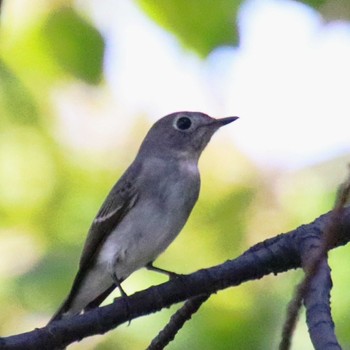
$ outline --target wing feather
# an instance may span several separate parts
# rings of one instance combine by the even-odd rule
[[[68,311],[74,299],[79,291],[81,284],[84,279],[89,268],[94,262],[104,242],[111,232],[116,228],[123,218],[132,208],[136,204],[138,197],[135,181],[140,169],[131,166],[128,170],[112,189],[100,209],[89,230],[88,234],[81,257],[78,272],[75,278],[70,292],[67,298],[49,322],[60,319],[64,313]]]

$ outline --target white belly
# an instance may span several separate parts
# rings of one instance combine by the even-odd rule
[[[108,238],[101,249],[99,256],[98,263],[107,266],[107,269],[110,274],[116,274],[118,279],[125,279],[133,272],[156,259],[158,255],[162,253],[176,237],[185,223],[188,217],[188,213],[181,208],[176,208],[170,203],[166,203],[162,206],[147,199],[137,203],[131,210]]]

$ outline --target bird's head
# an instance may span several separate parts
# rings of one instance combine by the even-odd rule
[[[160,156],[165,156],[173,155],[179,158],[193,158],[198,159],[200,155],[210,140],[213,134],[221,127],[235,121],[239,117],[230,117],[218,119],[213,118],[201,112],[178,112],[170,114],[160,119],[152,126],[141,145],[140,152]]]

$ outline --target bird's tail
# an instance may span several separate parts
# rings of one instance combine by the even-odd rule
[[[72,311],[72,308],[73,298],[71,293],[68,297],[62,304],[49,321],[48,324],[51,324],[52,322],[61,320],[61,319],[66,317],[71,316],[78,314],[82,311],[86,311],[94,308],[99,306],[107,297],[117,286],[114,283],[94,299],[87,304],[83,309],[83,310],[76,311]]]
[[[55,321],[58,321],[65,317],[65,316],[69,310],[70,303],[68,297],[62,304],[59,308],[54,314],[49,321],[48,324],[50,324]]]

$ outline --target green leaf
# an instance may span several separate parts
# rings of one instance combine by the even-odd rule
[[[311,7],[320,12],[326,22],[336,20],[343,20],[350,21],[350,5],[349,0],[327,1],[329,0],[299,0],[300,2],[305,4]]]
[[[0,58],[0,112],[3,117],[8,116],[12,121],[28,124],[38,123],[38,112],[36,106],[30,93],[24,85],[10,69],[6,65]]]
[[[329,0],[299,0],[299,2],[303,3],[309,6],[314,8],[314,9],[318,10]]]
[[[184,46],[194,50],[200,55],[204,57],[216,48],[224,45],[235,46],[238,42],[238,32],[236,23],[237,12],[242,0],[204,0],[200,1],[196,0],[165,0],[161,1],[147,0],[137,0],[142,9],[154,20],[162,27],[176,35]]]
[[[70,8],[64,8],[52,14],[45,22],[42,29],[42,33],[48,49],[58,64],[69,73],[91,84],[96,84],[101,80],[103,64],[104,41],[100,33],[89,23]]]

